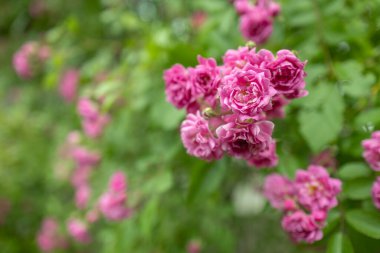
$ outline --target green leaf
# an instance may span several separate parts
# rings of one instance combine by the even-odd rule
[[[327,249],[327,253],[354,253],[354,250],[352,245],[348,237],[340,232],[338,232],[332,236],[328,243]]]
[[[360,162],[353,162],[344,165],[339,169],[338,174],[340,178],[348,180],[357,178],[364,177],[371,175],[371,171],[364,163]]]
[[[359,232],[369,237],[376,239],[380,239],[380,214],[377,212],[372,212],[360,210],[352,210],[348,212],[347,211],[346,219],[349,224],[355,229]]]
[[[355,120],[355,124],[357,128],[361,128],[372,125],[376,125],[380,123],[380,108],[374,108],[360,113],[356,118]]]
[[[354,200],[362,200],[371,198],[371,187],[372,189],[373,180],[364,178],[365,179],[359,179],[348,181],[346,181],[343,185],[343,192],[345,195],[347,197]]]
[[[325,235],[333,231],[335,227],[339,224],[340,218],[340,212],[339,212],[336,210],[331,210],[328,215],[327,222],[325,228],[323,230],[324,235]]]

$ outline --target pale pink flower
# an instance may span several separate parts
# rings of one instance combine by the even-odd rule
[[[223,78],[222,85],[219,91],[220,97],[220,101],[222,108],[229,109],[238,114],[254,117],[263,111],[270,110],[272,107],[271,100],[274,95],[276,95],[276,90],[272,88],[268,76],[268,72],[257,68],[247,63],[243,69],[236,69]]]
[[[305,86],[305,81],[306,73],[304,70],[306,63],[299,60],[291,51],[287,50],[281,50],[277,52],[277,59],[266,65],[271,73],[271,81],[273,86],[277,91],[278,93],[283,94],[288,98],[295,98],[302,97],[307,95],[307,91],[304,90]]]
[[[206,160],[211,160],[220,159],[222,156],[222,151],[219,142],[215,137],[209,128],[208,123],[200,114],[198,110],[197,114],[188,114],[185,121],[181,125],[181,138],[184,145],[187,150],[188,154],[192,155],[199,158]]]
[[[82,121],[82,125],[85,133],[88,137],[93,138],[97,138],[103,134],[104,129],[110,121],[110,116],[106,114],[102,115],[103,114],[99,114],[96,118],[92,119],[85,119]]]
[[[192,102],[194,102],[195,99],[192,94],[189,74],[187,69],[183,67],[183,66],[179,64],[175,64],[169,69],[164,72],[165,89],[167,101],[174,105],[176,108],[180,109],[185,107]]]
[[[66,248],[67,244],[67,243],[64,237],[59,233],[59,229],[58,224],[56,220],[52,218],[45,218],[43,221],[40,229],[37,236],[37,244],[41,251],[46,252],[52,252],[58,249],[62,249]]]
[[[187,251],[187,253],[200,253],[202,249],[202,245],[200,241],[198,240],[193,240],[189,241],[186,247]]]
[[[288,200],[294,200],[296,192],[293,182],[287,178],[279,174],[273,173],[266,177],[263,190],[264,191],[264,195],[269,201],[271,205],[275,208],[279,209],[284,210],[286,206],[285,202]]]
[[[303,241],[308,243],[312,243],[318,241],[322,239],[323,235],[322,229],[324,225],[324,221],[326,217],[326,214],[322,212],[316,212],[312,214],[308,215],[302,211],[296,211],[296,212],[285,215],[282,220],[282,226],[285,231],[291,236],[291,238],[297,242]]]
[[[73,148],[72,152],[71,154],[73,159],[76,163],[78,166],[82,167],[91,166],[89,167],[94,166],[98,164],[100,162],[101,158],[99,153],[94,151],[91,151],[84,147],[78,147],[80,146]]]
[[[90,223],[95,223],[99,218],[99,213],[97,209],[95,209],[88,211],[86,214],[86,220]]]
[[[77,88],[79,81],[79,71],[75,69],[70,69],[66,71],[65,71],[62,76],[60,81],[59,88],[59,92],[63,99],[67,102],[71,102],[75,99],[77,90]]]
[[[81,209],[85,209],[86,208],[91,195],[91,189],[87,183],[87,180],[78,185],[77,189],[76,187],[75,197],[75,201],[77,208]]]
[[[86,224],[82,221],[78,219],[69,219],[67,223],[67,227],[68,233],[72,236],[74,240],[83,244],[86,244],[90,242],[91,241],[91,237],[88,231],[88,228]]]
[[[374,132],[373,132],[370,139],[367,139],[362,141],[362,145],[363,149],[364,149],[363,156],[372,169],[376,171],[380,171],[380,131],[376,131]]]
[[[198,29],[201,28],[207,19],[207,14],[205,12],[201,11],[197,11],[193,13],[191,17],[191,24],[194,29]]]
[[[272,141],[272,134],[274,126],[273,122],[267,121],[261,121],[256,123],[236,122],[231,122],[220,126],[216,129],[216,133],[220,141],[221,141],[222,149],[232,156],[249,160],[251,157],[264,148],[268,143]]]
[[[267,9],[256,6],[254,9],[242,15],[240,21],[240,29],[243,35],[247,40],[251,40],[258,44],[262,44],[266,42],[271,35],[273,30],[273,23],[271,13]]]
[[[380,210],[380,177],[377,177],[375,182],[373,183],[372,190],[372,197],[374,205]]]
[[[87,184],[93,168],[89,166],[78,166],[74,171],[71,177],[71,182],[74,187],[77,188],[81,187],[83,185]]]
[[[77,110],[80,116],[86,119],[95,119],[98,117],[98,113],[99,114],[97,105],[92,101],[89,99],[84,97],[79,99],[77,107]]]
[[[101,212],[107,219],[112,220],[121,220],[130,217],[132,213],[132,209],[131,209],[126,206],[127,202],[127,196],[126,192],[127,188],[125,176],[123,172],[119,171],[113,174],[110,180],[109,185],[109,189],[104,193],[100,197],[98,205]]]
[[[297,195],[299,203],[309,210],[313,211],[316,210],[321,210],[326,211],[334,207],[338,204],[337,196],[341,191],[341,182],[339,179],[335,179],[331,178],[325,168],[320,166],[314,165],[310,165],[307,170],[299,170],[296,172],[295,185],[297,191]]]

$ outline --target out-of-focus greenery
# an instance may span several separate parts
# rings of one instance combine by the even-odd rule
[[[229,159],[208,163],[187,155],[180,141],[178,127],[185,114],[176,110],[165,101],[162,71],[177,62],[187,66],[194,65],[198,54],[220,60],[225,50],[244,45],[238,26],[238,17],[228,0],[109,0],[75,1],[46,0],[42,1],[2,1],[0,23],[0,197],[9,201],[12,206],[0,228],[0,249],[2,253],[25,252],[38,252],[35,237],[43,217],[54,216],[63,224],[71,216],[84,216],[74,206],[72,185],[55,177],[54,168],[60,161],[57,151],[69,132],[81,128],[75,104],[65,104],[58,94],[57,87],[63,70],[70,67],[79,68],[81,75],[81,93],[94,92],[100,96],[106,94],[104,110],[108,110],[112,119],[103,136],[97,140],[85,140],[88,146],[100,151],[103,160],[90,179],[93,190],[92,204],[105,188],[110,175],[117,169],[125,171],[128,177],[131,202],[138,203],[133,217],[121,222],[103,222],[91,228],[94,241],[88,246],[73,245],[68,252],[186,252],[186,244],[192,239],[200,239],[204,252],[258,252],[262,253],[325,252],[327,243],[330,252],[347,252],[335,250],[342,242],[351,241],[356,252],[376,253],[380,248],[380,242],[373,233],[363,233],[371,222],[380,219],[379,211],[373,220],[367,220],[363,210],[374,211],[368,190],[375,176],[363,162],[360,143],[374,129],[380,129],[379,93],[380,57],[380,0],[307,0],[281,0],[282,12],[275,23],[273,35],[265,47],[270,50],[289,49],[297,51],[300,58],[307,61],[307,85],[310,95],[295,102],[288,107],[286,119],[275,122],[275,133],[280,161],[277,171],[292,177],[297,169],[306,167],[311,157],[328,147],[334,150],[339,163],[338,170],[332,174],[344,180],[344,190],[340,198],[342,205],[331,213],[324,240],[312,246],[293,244],[282,231],[280,221],[281,214],[268,206],[262,207],[259,192],[263,177],[269,171],[255,171],[239,161]],[[28,40],[45,41],[53,50],[42,74],[30,80],[21,80],[12,69],[12,55]],[[238,197],[248,192],[248,201],[257,202],[253,207],[237,208]],[[191,19],[196,12],[206,13],[205,22],[197,27]],[[37,15],[30,15],[30,7],[37,2],[42,3],[42,11]],[[97,85],[93,85],[96,76],[103,73],[107,77]],[[355,173],[356,167],[369,173]],[[371,228],[380,231],[380,227]]]

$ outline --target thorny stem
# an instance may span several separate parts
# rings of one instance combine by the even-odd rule
[[[316,23],[317,28],[317,32],[318,40],[322,49],[324,55],[324,59],[328,68],[328,74],[330,79],[336,79],[336,75],[335,72],[331,55],[325,40],[324,38],[323,31],[324,26],[323,22],[323,18],[321,10],[319,6],[318,0],[313,0],[312,2],[313,4],[315,15],[317,19],[317,25]]]

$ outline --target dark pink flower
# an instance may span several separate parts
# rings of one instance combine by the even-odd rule
[[[110,220],[121,220],[130,217],[132,213],[132,209],[128,208],[126,205],[127,199],[126,188],[127,188],[125,176],[123,172],[119,171],[114,173],[111,178],[109,184],[109,189],[104,193],[101,196],[98,203],[99,209],[106,218]]]
[[[166,95],[167,100],[177,108],[180,109],[185,107],[189,104],[195,100],[192,94],[191,89],[190,79],[189,75],[188,70],[179,64],[175,64],[169,69],[164,72],[165,89]]]
[[[78,242],[85,244],[89,243],[91,241],[91,237],[88,231],[87,225],[82,221],[78,219],[69,219],[67,223],[67,228],[68,232],[73,238],[75,240]]]
[[[271,99],[276,94],[276,90],[272,88],[268,76],[268,72],[257,68],[249,64],[248,64],[242,69],[236,69],[223,78],[219,92],[220,96],[220,101],[222,108],[229,109],[235,113],[253,117],[264,111],[272,109]]]
[[[374,132],[373,132],[370,139],[367,139],[362,141],[362,145],[363,149],[364,149],[363,156],[372,169],[376,171],[380,171],[380,131],[376,131]]]
[[[322,212],[316,212],[312,214],[308,215],[302,211],[296,211],[296,212],[285,215],[282,220],[282,226],[285,231],[290,235],[292,239],[298,242],[305,241],[303,242],[312,243],[321,240],[323,236],[322,228],[324,225],[324,221],[327,215]]]
[[[62,76],[60,81],[59,88],[59,92],[63,99],[67,102],[72,102],[75,98],[76,96],[77,86],[79,82],[79,71],[75,69],[70,69],[66,71],[65,71]]]
[[[45,218],[39,231],[37,237],[37,244],[41,251],[46,252],[52,252],[58,249],[62,249],[66,248],[67,244],[67,243],[64,237],[59,233],[59,229],[58,224],[56,220],[52,218]]]
[[[283,118],[285,117],[285,106],[289,104],[289,100],[285,98],[281,95],[277,95],[272,98],[272,108],[264,113],[266,114],[266,115],[268,119]]]
[[[271,81],[273,86],[277,91],[278,93],[283,94],[288,98],[295,98],[302,97],[307,95],[307,91],[304,90],[305,86],[305,81],[306,73],[304,70],[306,62],[301,62],[293,53],[288,50],[282,50],[278,51],[276,60],[268,64],[267,67],[271,73]]]
[[[269,168],[277,166],[278,162],[278,157],[276,151],[276,143],[275,141],[271,141],[264,145],[262,149],[256,152],[252,155],[248,161],[248,165],[253,166],[257,168]]]
[[[380,177],[377,177],[375,182],[374,183],[372,187],[372,197],[374,205],[380,210]]]
[[[216,129],[216,133],[221,142],[222,149],[232,156],[249,160],[254,155],[261,150],[272,141],[272,134],[274,126],[273,122],[267,121],[262,121],[257,123],[237,122],[231,122],[220,126]]]
[[[181,125],[181,138],[184,145],[187,150],[188,154],[192,155],[199,158],[206,160],[211,160],[220,159],[222,156],[222,151],[220,147],[219,141],[215,138],[213,134],[209,128],[208,123],[200,114],[199,111],[195,114],[188,114],[185,121]]]
[[[326,211],[334,207],[338,204],[337,196],[341,191],[341,180],[331,178],[325,168],[320,166],[314,165],[310,165],[307,170],[299,170],[296,172],[295,185],[297,191],[297,195],[299,203],[309,210],[313,211],[318,210]]]
[[[266,42],[271,35],[273,30],[273,23],[271,13],[267,9],[256,6],[254,9],[242,15],[240,21],[240,29],[243,35],[247,40],[251,40],[258,44],[262,44]]]

